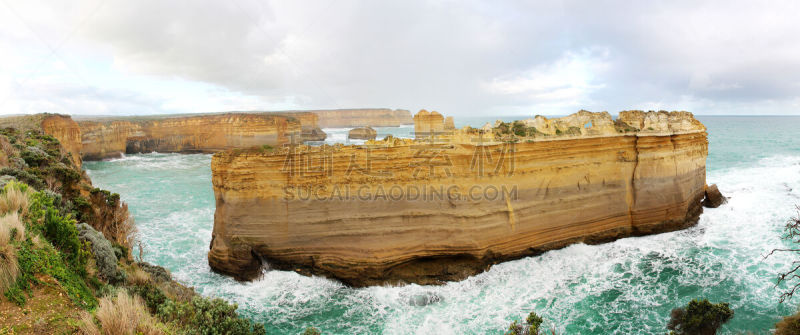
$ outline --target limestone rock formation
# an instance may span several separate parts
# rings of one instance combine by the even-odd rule
[[[15,128],[21,131],[38,130],[50,135],[59,140],[63,148],[69,155],[70,160],[79,168],[81,167],[81,133],[78,124],[68,116],[64,115],[43,113],[30,115],[12,116],[0,118],[0,127],[7,128]]]
[[[435,111],[429,112],[423,109],[413,116],[415,138],[420,139],[432,137],[436,137],[452,133],[454,129],[453,121],[451,116],[449,124],[446,122],[444,116]]]
[[[356,128],[352,129],[348,132],[348,139],[374,140],[377,136],[377,132],[373,128],[369,127],[364,127],[360,128]]]
[[[478,129],[457,130],[441,147],[417,140],[389,138],[359,146],[334,146],[283,148],[271,152],[251,151],[228,151],[215,154],[211,162],[216,202],[215,224],[208,259],[213,270],[247,280],[258,275],[262,259],[272,268],[331,277],[353,286],[393,283],[435,284],[447,280],[458,280],[482,271],[495,263],[535,254],[577,242],[598,243],[624,237],[682,229],[697,222],[705,192],[705,166],[708,144],[704,127],[688,113],[625,113],[624,123],[613,121],[608,113],[582,113],[552,120],[537,117],[529,126],[542,128],[540,133],[526,130],[518,138],[513,132],[481,142],[486,132]],[[427,130],[446,125],[440,115],[421,111],[414,119],[421,122],[415,129]],[[558,135],[564,127],[578,127],[578,132]]]
[[[191,116],[174,116],[117,118],[105,120],[82,120],[78,122],[81,131],[82,143],[81,151],[84,159],[93,160],[119,156],[124,153],[171,152],[196,153],[203,152],[214,152],[229,149],[266,145],[277,146],[287,143],[293,138],[302,139],[302,131],[300,121],[294,118],[279,115],[231,113]]]
[[[386,109],[368,109],[348,109],[326,110],[316,110],[306,111],[316,114],[319,118],[319,126],[325,128],[345,128],[371,126],[376,127],[392,127],[407,124],[412,124],[411,114],[408,110],[396,109],[398,110]]]
[[[266,114],[284,116],[292,119],[296,119],[301,123],[302,141],[323,141],[327,138],[327,134],[319,127],[319,118],[317,114],[310,112],[266,112]]]
[[[705,198],[702,203],[704,207],[711,208],[717,208],[723,204],[727,202],[727,198],[722,195],[718,188],[716,184],[712,184],[706,187],[705,194]]]

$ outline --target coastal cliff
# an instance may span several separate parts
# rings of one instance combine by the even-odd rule
[[[436,284],[446,280],[458,280],[483,271],[495,263],[536,254],[578,242],[593,243],[684,228],[697,223],[705,190],[705,164],[708,148],[705,127],[688,112],[622,112],[616,121],[607,113],[581,112],[551,121],[543,117],[475,129],[466,127],[435,139],[417,135],[417,140],[389,138],[359,146],[286,147],[269,151],[228,151],[215,154],[212,160],[213,183],[216,199],[215,223],[208,259],[213,270],[247,280],[259,275],[262,258],[272,267],[331,277],[353,286],[402,283]],[[423,111],[415,118],[425,120],[424,130],[452,129],[452,120]]]
[[[411,114],[408,110],[396,109],[398,110],[386,109],[338,109],[336,110],[315,110],[307,111],[316,114],[319,118],[318,123],[320,127],[327,128],[338,128],[363,127],[367,126],[376,127],[393,127],[413,123]]]
[[[22,132],[34,130],[35,131],[41,131],[57,139],[72,163],[79,169],[82,163],[81,154],[81,132],[77,123],[68,116],[56,114],[49,114],[43,113],[42,114],[11,116],[0,118],[0,128],[10,128]]]
[[[82,120],[78,122],[81,132],[82,145],[81,150],[84,160],[94,160],[120,156],[124,153],[167,152],[197,153],[202,152],[214,152],[230,149],[265,145],[276,146],[288,143],[292,136],[301,137],[303,131],[299,119],[283,115],[232,113],[181,117],[133,117],[102,120]]]

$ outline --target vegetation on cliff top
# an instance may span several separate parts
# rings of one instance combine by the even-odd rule
[[[237,316],[236,307],[220,299],[204,298],[173,280],[164,268],[133,260],[130,249],[135,243],[135,225],[119,195],[93,187],[87,176],[75,166],[57,140],[34,129],[21,132],[12,128],[0,129],[0,294],[0,312],[0,333],[31,333],[80,332],[88,334],[264,334],[264,326]]]

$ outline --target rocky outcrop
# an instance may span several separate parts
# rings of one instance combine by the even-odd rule
[[[278,146],[289,142],[292,137],[300,139],[302,135],[301,123],[298,119],[281,115],[232,113],[193,116],[149,117],[135,117],[79,121],[82,141],[81,151],[84,159],[93,160],[119,156],[124,153],[165,152],[197,153],[204,152],[217,152],[222,150],[266,145]]]
[[[81,168],[82,159],[80,154],[81,150],[81,132],[77,123],[68,116],[54,115],[46,118],[42,121],[41,126],[43,131],[59,140],[62,146],[70,155],[70,160],[79,168]]]
[[[298,120],[301,125],[302,137],[302,141],[323,141],[327,138],[327,134],[323,131],[321,129],[318,122],[319,118],[317,114],[309,112],[277,112],[279,113],[266,112],[270,115],[275,115],[284,116],[289,118]]]
[[[419,139],[434,136],[434,137],[444,135],[446,131],[450,132],[454,129],[449,127],[449,124],[446,124],[445,119],[441,114],[435,111],[429,112],[423,109],[413,117],[415,138]],[[450,117],[450,122],[452,125],[452,118]]]
[[[336,110],[316,110],[306,111],[316,114],[319,118],[318,123],[320,127],[327,128],[345,128],[371,126],[374,127],[382,127],[397,126],[413,123],[410,111],[399,109],[395,110],[389,109],[338,109]]]
[[[78,125],[70,116],[64,115],[44,113],[40,114],[13,116],[0,118],[0,127],[5,128],[14,128],[21,131],[36,130],[41,131],[56,138],[60,142],[63,149],[69,155],[69,159],[79,168],[81,167],[81,133]]]
[[[727,198],[722,195],[718,188],[716,184],[712,184],[706,187],[705,194],[705,198],[702,203],[704,207],[713,208],[717,208],[723,204],[727,202]]]
[[[376,139],[377,133],[373,128],[369,127],[364,127],[360,128],[356,128],[352,129],[348,132],[348,139],[372,140]]]
[[[696,224],[705,192],[705,166],[708,144],[704,127],[688,113],[630,113],[617,123],[606,113],[583,112],[553,121],[541,118],[528,126],[520,122],[522,137],[515,137],[513,128],[464,129],[435,143],[393,138],[369,142],[363,146],[335,146],[284,148],[270,152],[248,151],[216,153],[211,161],[216,202],[215,224],[208,259],[212,269],[246,280],[258,276],[262,258],[272,268],[328,276],[353,286],[393,283],[435,284],[447,280],[458,280],[484,270],[498,262],[536,254],[576,242],[599,243],[620,238],[675,230]],[[417,117],[444,128],[448,122],[421,113]],[[543,127],[542,132],[529,129]]]

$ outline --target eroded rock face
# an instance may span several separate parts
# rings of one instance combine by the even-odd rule
[[[373,128],[369,127],[363,127],[361,128],[357,128],[351,129],[348,133],[348,138],[350,139],[373,140],[377,137],[377,132]]]
[[[49,134],[59,140],[62,146],[70,155],[70,160],[79,168],[81,168],[82,161],[80,151],[81,153],[81,132],[77,123],[68,116],[58,115],[52,115],[43,119],[41,125],[43,132]]]
[[[319,118],[318,123],[320,127],[327,128],[344,128],[369,126],[378,127],[392,127],[413,123],[410,111],[399,109],[395,110],[389,109],[340,109],[338,110],[317,110],[307,111],[316,114]]]
[[[278,115],[260,114],[228,113],[181,117],[131,118],[94,121],[78,121],[82,135],[82,146],[81,151],[84,159],[93,160],[119,156],[124,153],[171,152],[193,153],[204,152],[214,152],[229,149],[266,145],[277,146],[290,142],[290,137],[303,138],[299,119]]]
[[[369,147],[351,146],[300,147],[292,153],[286,148],[269,153],[253,151],[216,153],[212,161],[213,182],[216,199],[215,225],[208,259],[212,269],[244,279],[256,277],[262,258],[273,268],[327,276],[355,286],[395,283],[435,284],[447,280],[458,280],[483,271],[495,263],[535,254],[577,242],[598,243],[621,238],[681,229],[697,222],[705,192],[705,164],[708,146],[704,127],[680,115],[665,118],[666,126],[682,125],[670,134],[663,130],[649,132],[619,132],[609,115],[584,114],[561,118],[560,122],[584,126],[583,122],[590,119],[597,132],[477,145],[471,133],[456,133],[434,156],[421,149],[419,141],[392,138],[382,141],[368,141]],[[644,113],[641,118],[644,123],[662,119]],[[302,162],[328,162],[310,169]],[[641,119],[635,114],[626,119],[632,122]],[[431,164],[431,157],[445,158]]]
[[[82,163],[80,151],[81,151],[81,133],[78,124],[68,115],[42,113],[38,114],[2,117],[0,120],[0,127],[7,128],[5,127],[14,128],[20,131],[36,130],[52,136],[58,140],[66,152],[70,155],[70,159],[79,169]]]
[[[705,193],[705,198],[702,203],[704,207],[713,208],[717,208],[723,204],[727,202],[727,198],[722,195],[718,188],[716,184],[711,184],[706,188]]]

